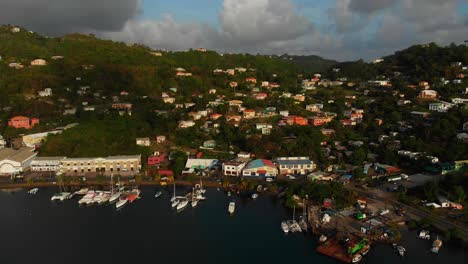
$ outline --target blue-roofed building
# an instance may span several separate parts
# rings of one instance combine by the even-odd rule
[[[305,175],[310,173],[314,170],[316,169],[316,164],[312,161],[311,161],[309,157],[277,157],[276,162],[279,168],[279,171],[280,175],[285,175],[289,174],[298,175]]]
[[[248,163],[243,170],[243,174],[241,174],[245,177],[276,177],[278,173],[278,171],[276,165],[270,160],[261,159],[257,159]]]

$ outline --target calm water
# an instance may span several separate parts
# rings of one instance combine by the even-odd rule
[[[255,201],[241,199],[237,197],[228,197],[222,192],[212,189],[207,191],[208,200],[200,203],[197,208],[188,207],[179,214],[170,208],[170,194],[165,191],[163,198],[155,199],[153,188],[143,188],[142,199],[116,212],[114,206],[107,205],[90,207],[78,207],[77,198],[61,203],[50,202],[50,198],[56,189],[41,189],[37,195],[31,196],[24,191],[19,191],[12,193],[0,192],[0,264],[61,263],[73,264],[114,263],[182,263],[186,264],[190,261],[207,264],[232,263],[340,263],[332,259],[315,253],[316,239],[306,235],[283,235],[279,223],[291,214],[273,199],[262,195]],[[427,253],[431,242],[415,239],[416,234],[409,234],[403,243],[407,249],[407,254],[403,260],[388,246],[375,246],[361,263],[467,263],[468,256],[463,249],[456,249],[444,246],[437,257]],[[227,212],[228,202],[233,199],[237,200],[235,216],[230,217]]]

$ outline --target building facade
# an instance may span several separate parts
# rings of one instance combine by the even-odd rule
[[[31,171],[36,172],[56,172],[60,171],[61,166],[60,168],[61,161],[65,159],[67,157],[35,157],[33,161],[32,159],[31,166]]]
[[[24,147],[17,150],[9,148],[5,148],[0,150],[0,176],[9,176],[13,177],[14,176],[22,173],[26,171],[30,170],[31,163],[34,158],[37,154],[33,148]]]
[[[280,157],[276,159],[276,162],[279,169],[279,173],[282,175],[290,174],[295,175],[303,175],[311,173],[316,168],[316,164],[307,157]]]
[[[233,176],[237,177],[242,176],[242,170],[245,166],[247,164],[243,161],[235,159],[236,160],[228,161],[223,163],[222,168],[224,175],[229,176]]]
[[[278,175],[278,171],[274,163],[270,160],[261,159],[257,159],[248,163],[243,170],[242,175],[245,177],[275,177]]]
[[[103,158],[67,158],[63,159],[60,163],[60,174],[84,176],[89,173],[100,173],[104,175],[118,174],[126,176],[128,175],[130,176],[139,173],[141,166],[141,155],[134,155],[130,156],[111,156]]]
[[[19,128],[30,129],[34,127],[35,125],[39,124],[39,119],[37,118],[30,118],[23,116],[17,116],[12,118],[11,118],[8,123],[8,126],[13,127],[18,129]]]

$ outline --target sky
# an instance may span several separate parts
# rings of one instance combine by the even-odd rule
[[[362,59],[369,60],[390,54],[413,45],[434,42],[444,46],[453,42],[459,44],[468,39],[468,0],[13,0],[0,0],[0,24],[11,24],[21,26],[33,31],[51,36],[58,36],[73,32],[92,33],[102,38],[131,43],[140,43],[155,49],[172,50],[184,50],[201,47],[222,52],[264,54],[318,55],[323,57],[342,61]]]

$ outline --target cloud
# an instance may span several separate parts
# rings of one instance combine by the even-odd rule
[[[349,3],[349,9],[355,12],[363,13],[368,14],[372,13],[376,11],[381,10],[394,4],[398,1],[396,0],[351,0]]]
[[[124,26],[126,22],[139,14],[141,4],[141,0],[0,0],[0,24],[12,24],[21,26],[36,31],[52,35],[58,35],[73,32],[82,32],[91,30],[100,31],[110,31],[119,30]]]
[[[291,40],[299,37],[311,31],[313,27],[309,20],[303,16],[299,15],[291,1],[287,0],[225,0],[220,15],[220,19],[223,33],[232,40],[238,42],[262,42]]]

